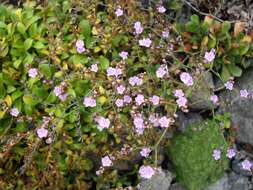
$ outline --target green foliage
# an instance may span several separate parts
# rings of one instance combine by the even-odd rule
[[[186,132],[173,137],[171,144],[168,148],[169,156],[175,166],[176,174],[177,174],[176,178],[190,190],[195,190],[204,189],[208,185],[216,181],[223,175],[224,171],[228,166],[228,160],[226,157],[227,144],[222,133],[221,127],[213,120],[209,120],[201,123],[188,126]],[[213,151],[215,149],[220,149],[222,153],[221,154],[221,159],[217,161],[212,157]]]

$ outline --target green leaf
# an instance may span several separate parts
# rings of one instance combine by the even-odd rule
[[[192,21],[190,22],[196,25],[199,25],[200,23],[200,21],[198,15],[194,14],[195,15],[192,15],[190,19]]]
[[[222,68],[221,77],[223,81],[226,81],[230,79],[231,75],[227,67],[228,66],[223,65]]]
[[[242,43],[241,45],[240,43],[239,51],[240,55],[245,55],[248,51],[250,47],[251,46],[247,43]]]
[[[35,43],[34,48],[38,49],[42,49],[46,47],[45,46],[42,42],[39,41]]]
[[[14,101],[23,95],[23,92],[19,90],[15,91],[14,94],[13,92],[11,96],[12,100],[13,101]]]
[[[24,64],[31,64],[33,61],[34,56],[32,54],[26,53],[26,56],[23,61]]]
[[[43,75],[44,75],[48,78],[51,78],[52,74],[51,69],[49,65],[50,64],[40,64],[39,67],[39,69]]]
[[[31,48],[32,46],[33,40],[30,38],[29,38],[25,40],[24,45],[25,50],[27,50]]]
[[[32,96],[27,94],[23,96],[23,99],[24,103],[30,106],[35,106],[37,103],[38,105],[38,101]]]
[[[19,68],[19,67],[22,62],[22,61],[23,60],[19,59],[15,61],[14,60],[13,65],[16,69]]]
[[[228,68],[230,72],[233,76],[240,77],[242,74],[242,69],[239,67],[233,64],[229,64],[228,67]]]
[[[26,31],[26,28],[24,24],[20,22],[17,24],[17,28],[18,32],[24,35],[25,35]]]
[[[81,33],[83,34],[85,38],[88,38],[90,36],[91,32],[91,26],[89,22],[89,21],[84,19],[84,20],[81,21],[79,25],[81,29]]]
[[[227,21],[225,21],[222,25],[221,33],[222,32],[224,34],[228,33],[231,28],[231,23]]]
[[[109,61],[106,57],[102,56],[100,56],[99,61],[100,62],[99,66],[102,70],[106,70],[109,66],[110,62]]]

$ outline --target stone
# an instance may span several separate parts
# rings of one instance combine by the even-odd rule
[[[253,145],[253,101],[252,97],[248,98],[241,98],[239,94],[239,90],[247,89],[249,92],[253,92],[253,69],[252,69],[245,71],[245,72],[242,77],[235,81],[235,90],[232,91],[228,90],[224,90],[224,91],[220,93],[221,107],[222,111],[225,112],[229,112],[231,116],[231,120],[233,125],[237,130],[236,137],[237,141],[244,143],[248,143],[252,145]]]
[[[142,179],[139,185],[139,190],[169,190],[169,188],[171,184],[172,180],[174,177],[172,173],[168,171],[162,170],[164,171],[158,172],[150,179]]]
[[[229,183],[228,181],[229,185],[229,190],[248,190],[252,189],[252,185],[249,180],[250,179],[241,175],[238,175],[232,172],[228,175]]]
[[[184,132],[186,130],[187,126],[188,126],[192,124],[196,124],[202,122],[203,120],[202,116],[200,114],[196,113],[188,112],[190,113],[185,113],[181,111],[179,111],[175,114],[177,114],[176,122],[177,128],[180,132]]]
[[[217,107],[217,106],[213,104],[210,100],[210,96],[213,95],[214,84],[212,76],[212,74],[208,72],[207,72],[200,76],[199,76],[198,80],[195,80],[196,84],[194,84],[194,87],[190,95],[187,96],[189,101],[189,108],[195,110],[202,110],[200,111],[207,110],[211,110]]]
[[[178,183],[175,183],[174,185],[173,183],[169,189],[170,190],[186,190],[184,186]]]
[[[210,186],[205,189],[206,190],[229,190],[229,182],[227,174],[225,174],[222,178]]]
[[[233,172],[226,174],[219,180],[205,189],[206,190],[247,190],[251,189],[252,184],[251,186],[249,179],[247,177],[240,175],[237,174]]]

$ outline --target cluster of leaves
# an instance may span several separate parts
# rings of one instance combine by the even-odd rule
[[[226,22],[221,23],[215,20],[210,16],[206,16],[202,23],[197,15],[192,15],[190,21],[185,24],[177,23],[176,26],[177,30],[181,35],[183,40],[183,45],[179,48],[179,52],[183,52],[188,54],[190,57],[189,65],[196,66],[199,62],[201,60],[199,56],[203,55],[208,49],[214,48],[216,51],[216,57],[214,62],[210,65],[205,65],[206,68],[212,69],[218,73],[220,78],[224,81],[228,80],[232,77],[240,77],[242,73],[242,70],[247,68],[252,65],[252,51],[253,47],[252,42],[252,34],[245,35],[242,31],[244,31],[245,27],[245,22],[238,22],[233,25],[229,22],[225,21]]]
[[[202,63],[204,52],[209,48],[217,48],[218,56],[214,63],[205,67],[221,72],[223,79],[227,78],[223,73],[231,73],[235,76],[234,69],[239,70],[238,65],[243,65],[251,49],[251,37],[241,34],[230,36],[230,23],[217,23],[211,19],[205,20],[202,24],[197,16],[193,16],[188,24],[170,23],[163,14],[159,14],[155,8],[142,11],[137,2],[128,3],[122,0],[115,4],[112,0],[105,3],[96,0],[88,1],[50,0],[38,5],[34,2],[29,1],[18,9],[6,6],[0,6],[0,123],[0,189],[56,189],[106,189],[132,185],[136,185],[136,173],[140,163],[157,165],[159,143],[168,143],[162,139],[168,128],[164,130],[158,127],[148,127],[142,135],[137,135],[133,124],[132,113],[139,113],[147,118],[151,114],[156,114],[160,117],[165,115],[172,118],[179,108],[173,94],[175,89],[191,90],[180,81],[178,75],[182,72],[190,72],[196,81],[203,73],[196,72],[197,67],[196,60]],[[116,161],[128,161],[139,154],[140,148],[149,146],[153,152],[147,159],[139,159],[128,172],[121,172],[112,166],[99,177],[95,172],[99,169],[101,157],[108,155],[116,157]],[[142,93],[147,99],[153,95],[161,97],[161,103],[157,106],[152,105],[148,102],[140,106],[132,103],[119,109],[115,104],[115,100],[121,96],[116,93],[115,87],[120,84],[126,85],[127,93],[134,99],[138,93]],[[110,128],[100,131],[94,119],[98,116],[104,116],[110,120]],[[124,72],[120,78],[114,78],[106,74],[108,67],[118,67]],[[63,102],[59,99],[54,92],[55,87],[64,84],[64,90],[68,96]],[[168,77],[162,80],[156,76],[156,71],[163,64],[168,67]],[[127,81],[132,76],[141,76],[144,83],[140,86],[130,86]],[[83,100],[85,96],[94,96],[97,103],[95,107],[84,107]],[[133,24],[139,20],[144,28],[143,33],[139,36],[134,34]],[[148,48],[139,46],[138,41],[144,37],[152,39],[152,46]],[[84,41],[86,51],[81,54],[77,52],[75,44],[79,39]],[[49,132],[47,138],[39,138],[36,132],[40,127],[45,127]],[[28,77],[30,68],[35,68],[39,71],[37,77]],[[120,17],[115,16],[115,11],[119,5],[123,8],[124,14]],[[129,52],[128,58],[124,61],[118,54],[123,51]],[[17,108],[20,112],[16,118],[10,114],[12,108]],[[98,64],[98,72],[91,72],[90,67],[94,64]],[[121,150],[127,146],[131,151],[123,155]],[[168,38],[162,37],[162,32],[166,30],[170,33]]]

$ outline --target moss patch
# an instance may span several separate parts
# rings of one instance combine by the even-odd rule
[[[197,125],[193,125],[189,126],[184,134],[180,134],[175,136],[172,140],[172,142],[168,149],[169,156],[173,163],[175,167],[176,172],[178,181],[185,185],[189,190],[201,190],[221,177],[228,166],[228,160],[225,155],[227,148],[227,144],[223,135],[221,129],[218,124],[214,121],[209,120],[204,122]],[[221,154],[221,158],[219,161],[215,161],[212,156],[214,149],[220,149],[222,153]]]

